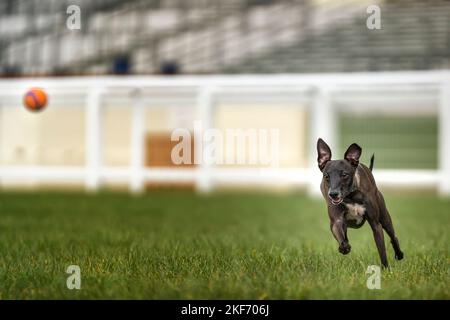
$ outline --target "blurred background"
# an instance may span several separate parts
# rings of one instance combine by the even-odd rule
[[[450,2],[442,0],[419,1],[311,0],[95,0],[0,0],[0,180],[3,188],[80,187],[95,189],[102,187],[126,188],[136,191],[167,186],[205,190],[222,187],[304,188],[317,195],[320,175],[316,165],[315,143],[320,136],[331,145],[336,159],[341,157],[349,144],[357,141],[363,148],[363,163],[375,152],[376,179],[383,186],[402,188],[430,188],[444,194],[450,194],[450,168],[447,160],[450,155],[450,133],[444,124],[450,122]],[[205,165],[175,166],[169,157],[174,143],[169,138],[175,128],[193,129],[194,120],[201,120],[205,126],[223,131],[231,128],[278,129],[280,133],[278,156],[279,169],[250,165]],[[49,95],[49,105],[40,113],[31,113],[22,106],[23,95],[31,87],[43,87]],[[370,30],[367,26],[368,6],[380,7],[381,29]],[[73,14],[66,9],[72,4],[80,7],[81,29],[69,29],[66,22]],[[199,145],[197,137],[193,137],[192,152]]]
[[[450,0],[0,0],[0,299],[432,299],[449,299],[450,147]],[[317,165],[316,141],[320,136],[331,146],[334,160],[342,157],[349,144],[356,142],[363,147],[362,162],[366,164],[375,152],[374,177],[387,202],[405,258],[396,263],[390,245],[386,245],[392,270],[382,280],[382,290],[367,290],[367,267],[380,262],[368,223],[365,230],[348,231],[353,253],[344,257],[339,254],[329,227],[325,201],[317,197],[322,174]],[[189,133],[191,159],[203,156],[206,138],[195,123],[224,135],[231,129],[241,130],[243,148],[226,147],[219,151],[237,162],[227,164],[206,163],[175,165],[170,155],[177,142],[170,138],[177,128]],[[25,107],[31,87],[45,90],[49,102],[40,112]],[[67,290],[67,266],[80,266],[83,290]],[[265,138],[255,140],[251,132],[278,132],[265,154],[260,152]],[[259,151],[259,162],[250,162],[250,153]],[[43,96],[30,94],[35,105]]]
[[[34,76],[38,75],[111,74],[148,74],[163,73],[202,74],[339,72],[436,69],[449,67],[449,24],[450,6],[448,1],[430,0],[426,1],[412,0],[379,1],[351,0],[229,0],[225,1],[207,0],[98,0],[94,1],[80,0],[63,1],[53,0],[1,0],[0,5],[0,29],[1,41],[0,48],[1,70],[4,75]],[[382,29],[374,33],[366,28],[367,9],[371,4],[381,7]],[[68,5],[78,5],[81,10],[81,30],[77,31],[66,28]]]

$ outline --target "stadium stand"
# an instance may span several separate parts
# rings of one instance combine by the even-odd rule
[[[351,0],[346,1],[290,0],[246,0],[211,1],[195,0],[184,1],[174,0],[133,0],[69,1],[81,7],[82,28],[78,31],[65,28],[67,1],[0,1],[0,67],[3,75],[96,74],[112,73],[117,60],[125,56],[130,58],[130,72],[136,74],[148,74],[163,73],[168,64],[177,65],[177,73],[194,74],[229,73],[278,73],[341,72],[391,70],[424,70],[450,67],[450,2],[445,0],[379,1]],[[366,26],[367,6],[373,4],[381,7],[382,30],[369,30]]]

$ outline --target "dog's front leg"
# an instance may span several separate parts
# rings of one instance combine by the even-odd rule
[[[332,233],[337,241],[339,245],[339,252],[345,255],[349,253],[351,251],[351,247],[348,242],[347,235],[347,226],[343,216],[339,216],[341,217],[333,217],[330,221],[330,226]]]

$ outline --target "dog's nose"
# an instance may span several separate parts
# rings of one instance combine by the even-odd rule
[[[338,198],[339,194],[338,192],[332,191],[330,193],[329,191],[329,196],[333,199],[334,199]]]

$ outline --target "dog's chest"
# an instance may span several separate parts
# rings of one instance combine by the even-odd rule
[[[362,204],[355,203],[351,203],[349,204],[345,204],[347,210],[345,214],[345,219],[354,223],[357,225],[361,224],[364,220],[365,208]]]

